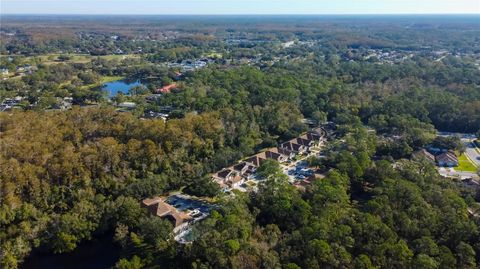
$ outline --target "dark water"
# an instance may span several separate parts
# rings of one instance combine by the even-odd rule
[[[108,92],[108,96],[110,97],[114,97],[116,95],[120,92],[124,94],[128,94],[130,89],[136,86],[144,85],[139,80],[135,81],[129,81],[120,80],[116,81],[108,82],[102,85],[103,89]]]
[[[120,249],[117,245],[112,242],[112,236],[109,235],[80,244],[73,252],[60,254],[54,254],[34,253],[29,257],[26,260],[20,267],[20,269],[107,269],[113,267],[118,260],[119,259]]]

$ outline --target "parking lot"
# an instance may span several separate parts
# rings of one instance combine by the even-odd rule
[[[304,180],[308,178],[314,174],[314,172],[312,169],[308,168],[308,164],[305,160],[301,160],[299,161],[294,163],[290,165],[283,165],[282,168],[283,172],[289,177],[289,181],[292,183],[299,181]]]

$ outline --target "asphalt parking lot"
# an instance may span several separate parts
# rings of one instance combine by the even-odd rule
[[[308,164],[305,160],[301,160],[289,166],[283,166],[283,172],[289,177],[289,181],[293,183],[293,182],[306,179],[315,173],[312,169],[308,168]]]

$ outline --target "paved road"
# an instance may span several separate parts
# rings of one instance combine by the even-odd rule
[[[476,151],[475,147],[473,143],[474,142],[466,141],[465,140],[466,149],[465,154],[478,166],[480,166],[480,153]]]
[[[480,178],[478,175],[478,174],[470,172],[456,171],[454,169],[450,168],[443,168],[443,167],[438,169],[440,174],[440,175],[448,177],[459,177],[463,179],[464,178],[469,178],[480,179]]]

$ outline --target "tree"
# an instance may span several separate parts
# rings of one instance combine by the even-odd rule
[[[315,121],[317,125],[318,125],[327,121],[327,113],[326,113],[322,111],[315,111],[312,115],[313,120]]]
[[[437,148],[449,150],[457,150],[461,152],[465,152],[465,146],[464,144],[459,137],[455,136],[451,136],[445,137],[441,136],[437,136],[432,142],[432,146]]]
[[[141,258],[135,255],[129,260],[124,258],[123,258],[118,261],[115,266],[115,268],[120,269],[140,269],[144,267],[144,263],[142,262]]]
[[[211,178],[207,176],[208,177],[202,177],[198,179],[197,179],[184,189],[184,192],[193,195],[197,196],[202,197],[202,196],[213,197],[220,193],[220,188],[218,184],[212,180],[211,179]]]
[[[414,268],[429,269],[434,269],[439,268],[439,265],[437,261],[433,258],[427,255],[423,254],[419,254],[414,258],[413,265]]]
[[[360,255],[354,259],[353,264],[354,264],[354,268],[363,269],[371,269],[375,268],[372,264],[371,260],[370,259],[367,255],[363,254]]]
[[[335,261],[332,250],[328,243],[326,242],[327,241],[314,239],[308,243],[307,250],[308,256],[310,256],[312,260],[311,261],[307,261],[307,263],[312,263],[317,264],[321,268],[325,266],[333,266],[335,263]]]
[[[58,233],[53,241],[53,249],[55,253],[60,253],[69,252],[75,249],[76,248],[77,238],[73,235],[63,232]]]
[[[139,233],[144,239],[147,243],[153,246],[159,250],[165,250],[169,246],[171,237],[171,232],[173,228],[172,224],[165,220],[163,220],[155,216],[144,218],[140,221],[139,228]]]
[[[260,165],[256,171],[256,175],[260,177],[265,179],[271,177],[277,176],[282,173],[280,165],[277,161],[271,159],[267,159]]]
[[[476,262],[475,253],[474,249],[468,244],[464,242],[460,242],[458,246],[456,248],[457,260],[457,264],[458,268],[475,268],[477,264]]]

